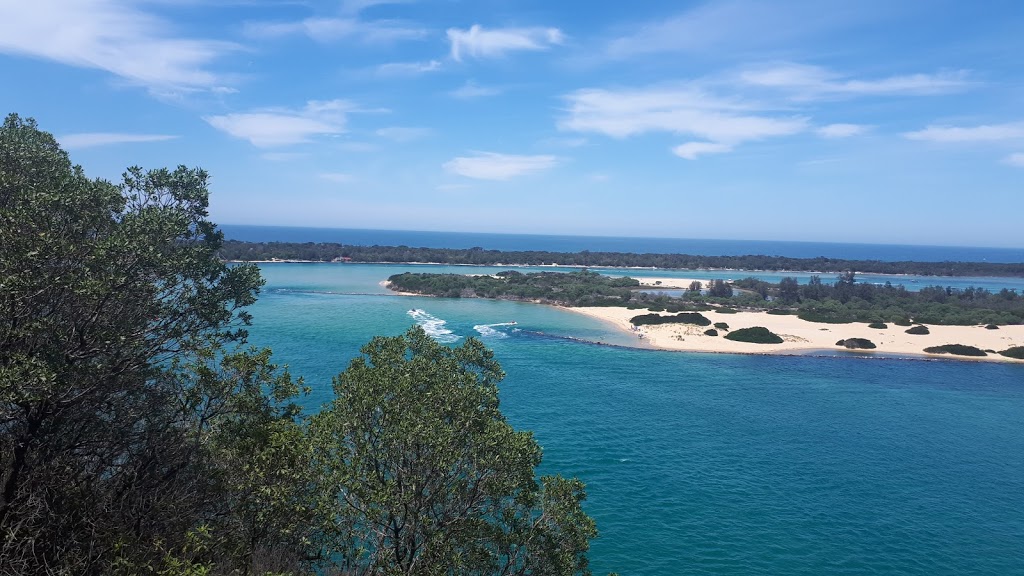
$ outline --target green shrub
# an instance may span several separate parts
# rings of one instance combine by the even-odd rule
[[[920,335],[926,335],[930,333],[929,329],[923,325],[917,325],[910,328],[905,331],[907,334]]]
[[[997,325],[993,324],[989,324],[984,327],[989,330],[995,330],[1000,328]]]
[[[873,322],[868,325],[869,328],[878,329],[887,329],[888,327],[885,323],[879,322]]]
[[[986,352],[973,346],[958,344],[949,344],[945,345],[924,348],[925,353],[940,354],[947,354],[978,357],[981,356],[987,356]]]
[[[722,314],[736,314],[738,311],[732,308],[722,307],[715,309],[716,312]]]
[[[725,322],[717,322],[713,324],[716,329],[724,330],[728,330],[729,329],[729,325]]]
[[[795,315],[799,313],[796,310],[792,309],[771,309],[767,311],[767,314],[776,315]]]
[[[850,338],[841,340],[836,343],[837,346],[842,346],[849,349],[875,349],[876,345],[868,339],[860,338]]]
[[[666,316],[658,314],[648,314],[635,316],[629,321],[634,325],[653,325],[679,323],[692,324],[699,326],[709,326],[712,322],[701,314],[697,312],[681,312],[673,316]]]
[[[894,324],[898,326],[904,327],[911,326],[912,323],[908,320],[904,320],[900,319],[902,320],[897,320],[893,321]]]
[[[764,344],[778,344],[784,341],[781,337],[764,327],[752,327],[748,328],[744,328],[733,331],[723,337],[734,341]]]
[[[705,331],[704,334],[708,336],[718,336],[718,332],[717,330],[712,328]]]
[[[1024,360],[1024,346],[1015,346],[999,352],[1000,355],[1011,358]]]

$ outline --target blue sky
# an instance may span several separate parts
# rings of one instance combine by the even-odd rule
[[[37,118],[91,175],[116,180],[126,166],[202,166],[212,174],[211,217],[221,223],[403,229],[1024,247],[1024,2],[828,0],[679,2],[384,0],[277,1],[269,0],[36,0],[0,3],[0,110]]]

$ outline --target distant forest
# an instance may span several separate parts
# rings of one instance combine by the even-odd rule
[[[536,251],[503,251],[478,248],[456,249],[397,246],[358,246],[333,243],[259,243],[227,240],[220,252],[222,259],[232,261],[293,260],[324,262],[340,261],[362,263],[429,263],[485,265],[552,265],[599,267],[636,267],[674,269],[724,269],[837,273],[851,270],[863,273],[904,274],[927,276],[981,276],[1024,277],[1024,263],[951,262],[890,262],[874,260],[851,260],[820,257],[814,258],[795,258],[761,255],[725,256],[709,256],[678,254],[644,254],[584,251],[575,253]]]

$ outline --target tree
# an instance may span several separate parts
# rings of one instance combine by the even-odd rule
[[[733,288],[728,282],[720,279],[714,279],[709,282],[707,295],[713,297],[731,297],[733,294]]]
[[[589,574],[585,553],[596,532],[593,521],[580,508],[585,489],[579,480],[546,475],[538,483],[533,472],[541,459],[541,450],[530,433],[513,430],[499,411],[497,384],[504,374],[490,351],[473,338],[454,350],[437,344],[417,326],[400,337],[376,337],[334,382],[336,399],[312,420],[312,432],[321,470],[330,478],[336,498],[337,556],[343,559],[343,571],[355,574]]]
[[[14,573],[81,574],[133,571],[132,566],[157,567],[188,547],[188,535],[202,534],[219,522],[216,552],[226,570],[247,559],[268,540],[252,531],[253,519],[226,520],[267,483],[283,476],[293,460],[278,457],[272,465],[242,474],[225,457],[245,447],[247,457],[273,451],[278,437],[294,433],[296,410],[290,399],[297,385],[269,364],[269,354],[242,349],[248,316],[242,308],[253,302],[261,282],[255,266],[227,266],[216,257],[223,237],[207,219],[207,174],[201,170],[180,167],[173,171],[129,169],[119,185],[87,178],[49,134],[39,130],[34,122],[10,115],[0,128],[0,551],[0,566]]]
[[[787,304],[793,304],[799,302],[800,298],[799,284],[796,278],[790,277],[783,277],[779,283],[779,298],[782,303]]]

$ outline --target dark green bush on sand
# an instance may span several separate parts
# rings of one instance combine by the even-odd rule
[[[711,321],[701,314],[696,312],[681,312],[673,316],[665,316],[657,314],[648,314],[635,316],[630,320],[631,324],[638,326],[643,325],[653,325],[679,323],[692,324],[699,326],[707,326],[711,325]]]
[[[989,324],[984,327],[989,330],[995,330],[1000,328],[997,325],[993,324]]]
[[[841,340],[836,343],[837,346],[842,346],[849,349],[875,349],[876,345],[868,339],[860,338],[850,338]]]
[[[929,329],[923,325],[917,325],[910,328],[905,331],[907,334],[918,335],[926,335],[930,333]]]
[[[796,315],[798,311],[791,309],[771,309],[767,311],[767,314],[774,315]]]
[[[947,354],[978,357],[983,356],[987,356],[986,352],[973,346],[958,344],[949,344],[945,345],[924,348],[925,353],[940,354]]]
[[[999,352],[1000,355],[1011,358],[1024,360],[1024,346],[1016,346]]]
[[[704,334],[708,336],[718,336],[718,331],[712,328],[705,331]]]
[[[729,325],[727,323],[723,322],[717,322],[713,324],[716,329],[724,330],[728,330],[729,329]]]
[[[878,329],[887,329],[888,327],[885,323],[879,322],[873,322],[868,325],[869,328]]]
[[[764,344],[778,344],[784,341],[781,337],[764,327],[752,327],[748,328],[744,328],[733,331],[723,337],[734,341]]]
[[[736,314],[738,311],[732,308],[721,307],[716,309],[715,308],[715,312],[722,314]]]

